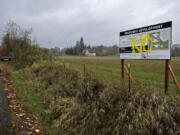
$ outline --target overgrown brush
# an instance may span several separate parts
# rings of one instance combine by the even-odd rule
[[[53,128],[58,130],[58,135],[59,133],[70,135],[74,134],[83,135],[108,135],[110,134],[115,135],[146,134],[176,134],[176,135],[180,134],[180,103],[176,101],[180,99],[179,95],[175,98],[167,97],[161,93],[156,92],[154,88],[142,88],[138,90],[133,89],[129,93],[127,88],[121,84],[112,85],[108,83],[103,79],[96,76],[92,73],[87,73],[84,75],[77,70],[66,67],[65,69],[62,63],[55,61],[43,61],[39,63],[34,63],[30,68],[26,68],[20,71],[26,80],[28,86],[32,80],[35,91],[42,97],[45,104],[49,106],[47,110],[45,110],[47,116],[43,118],[45,122],[49,124]]]
[[[49,49],[45,48],[41,48],[36,42],[32,41],[31,36],[32,30],[27,30],[23,29],[15,23],[13,22],[9,22],[6,27],[6,33],[3,37],[2,41],[2,45],[0,48],[0,56],[11,56],[13,65],[16,69],[21,69],[27,67],[27,66],[31,66],[34,62],[38,62],[40,60],[44,60],[51,59],[52,57],[52,55]]]

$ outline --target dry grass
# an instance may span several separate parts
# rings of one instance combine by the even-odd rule
[[[166,97],[158,88],[144,84],[135,88],[135,86],[129,93],[127,86],[120,82],[114,82],[108,81],[100,76],[96,75],[92,72],[86,72],[85,75],[75,67],[66,65],[64,70],[63,62],[62,64],[58,58],[54,61],[43,61],[39,63],[35,63],[30,67],[19,71],[15,73],[11,72],[11,75],[14,76],[14,83],[21,82],[20,89],[20,98],[24,100],[27,109],[32,111],[34,115],[40,119],[45,124],[44,129],[45,132],[51,134],[66,134],[85,135],[83,134],[92,135],[106,135],[110,134],[114,135],[119,134],[127,135],[134,134],[180,134],[180,111],[179,94],[175,97]],[[32,108],[32,103],[36,105]],[[107,59],[104,59],[106,64]]]
[[[69,67],[73,67],[81,71],[83,71],[83,64],[86,64],[86,70],[88,71],[92,71],[101,76],[107,80],[112,82],[121,80],[121,65],[120,58],[118,57],[88,57],[68,56],[59,56],[60,59],[65,61],[65,62]],[[125,62],[126,64],[130,63],[131,65],[131,73],[134,78],[136,82],[136,84],[132,87],[135,87],[144,84],[144,83],[151,86],[158,88],[160,91],[164,91],[164,86],[165,66],[165,61],[163,60],[126,60]],[[178,81],[180,82],[180,58],[176,57],[171,59],[171,64],[174,72]],[[180,92],[177,88],[171,75],[170,74],[169,87],[169,94],[172,95],[180,94]],[[126,71],[125,74],[125,82],[128,82],[128,79]]]

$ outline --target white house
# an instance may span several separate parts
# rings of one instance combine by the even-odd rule
[[[85,52],[85,56],[96,56],[96,52],[92,50],[89,49],[88,51],[88,48]]]

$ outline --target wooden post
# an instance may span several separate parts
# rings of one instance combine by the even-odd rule
[[[130,93],[131,85],[130,82],[131,84],[130,77],[130,64],[128,64],[129,77],[129,91]]]
[[[65,72],[65,63],[63,58],[62,61],[64,70]]]
[[[85,77],[85,63],[83,67],[84,75],[84,79]]]
[[[165,63],[165,94],[168,94],[168,90],[169,76],[169,70],[168,66],[169,64],[169,60],[166,60]]]
[[[83,84],[84,89],[86,89],[86,73],[85,68],[85,64],[83,64],[83,71],[84,73]]]
[[[135,83],[135,81],[131,74],[129,72],[127,67],[126,66],[125,64],[124,67],[124,68],[128,74],[129,76],[130,74],[130,78],[133,83]]]
[[[7,62],[5,62],[5,73],[4,76],[6,80],[7,78]]]
[[[180,90],[180,85],[177,80],[175,75],[169,62],[168,67],[170,72],[173,78],[176,85],[179,90]]]
[[[124,79],[124,59],[122,59],[121,62],[121,77],[123,81]]]
[[[65,73],[65,63],[63,61],[63,65],[64,71]]]
[[[63,58],[63,63],[64,75],[65,79],[66,77],[66,66]]]

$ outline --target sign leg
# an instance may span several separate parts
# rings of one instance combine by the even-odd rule
[[[179,90],[180,90],[180,85],[177,80],[175,75],[169,62],[168,67],[170,72],[173,78],[176,85]]]
[[[121,62],[121,77],[123,81],[124,79],[124,59],[122,59]]]
[[[129,93],[131,89],[131,85],[130,76],[130,64],[128,64],[129,77]]]
[[[166,60],[165,63],[165,94],[168,94],[168,90],[169,76],[169,70],[168,66],[169,64],[169,60]]]

